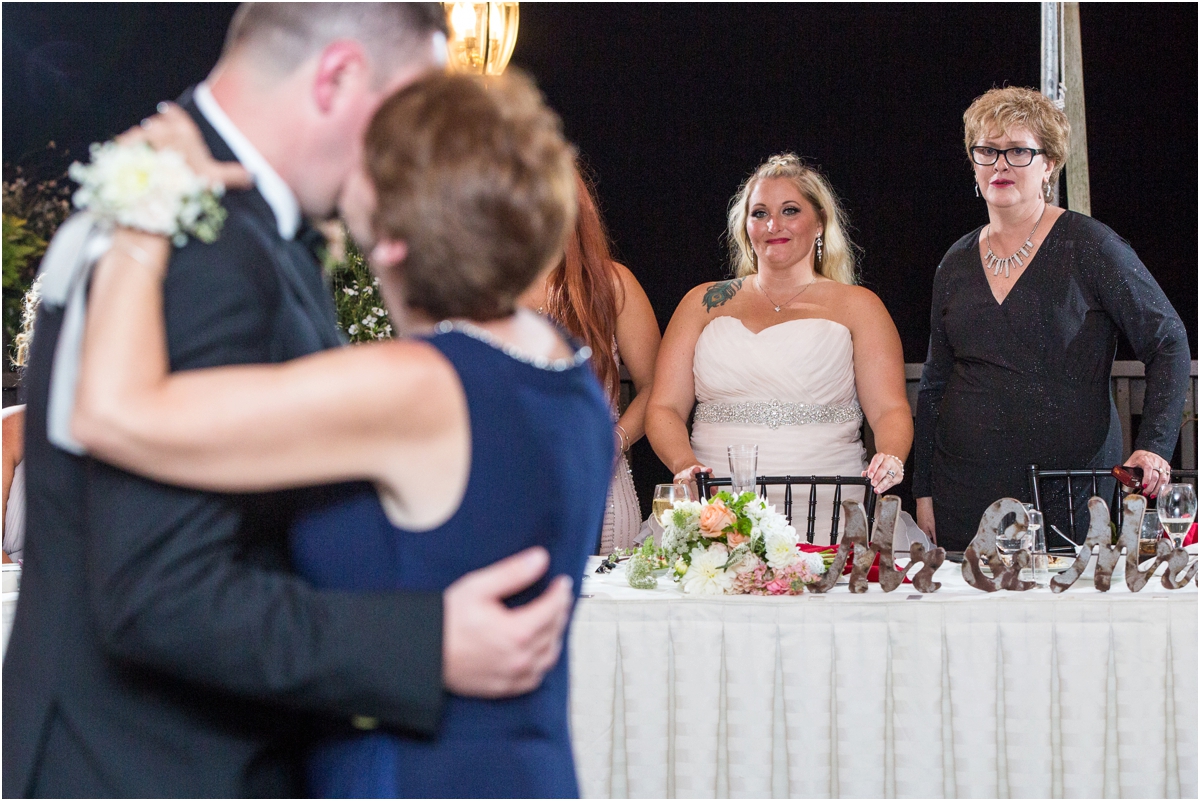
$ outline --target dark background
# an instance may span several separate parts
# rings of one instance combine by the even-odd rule
[[[995,85],[1039,86],[1039,4],[773,5],[527,4],[521,6],[520,32],[512,63],[533,73],[593,172],[618,256],[641,280],[664,328],[678,300],[693,285],[724,276],[727,269],[722,239],[727,202],[741,181],[766,155],[791,149],[820,166],[844,200],[862,253],[862,282],[880,295],[896,321],[909,363],[923,361],[928,331],[928,308],[934,268],[951,243],[987,219],[983,201],[975,198],[961,139],[961,114],[975,97]],[[1197,282],[1197,6],[1193,4],[1084,4],[1081,17],[1093,215],[1128,239],[1182,315],[1196,354]],[[204,76],[217,57],[234,6],[222,4],[5,4],[3,19],[3,161],[50,175],[86,152],[86,144],[115,134]],[[645,503],[647,486],[668,476],[643,443],[635,448],[635,474]],[[1133,358],[1124,342],[1118,358]]]

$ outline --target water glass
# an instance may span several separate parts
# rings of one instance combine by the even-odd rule
[[[758,445],[732,445],[727,447],[732,487],[732,494],[736,497],[742,493],[755,491],[757,471]]]
[[[1163,528],[1172,539],[1177,547],[1181,545],[1182,539],[1195,517],[1197,505],[1195,489],[1189,484],[1172,484],[1161,486],[1157,499],[1158,518]]]
[[[1157,509],[1146,509],[1142,521],[1139,537],[1139,557],[1155,557],[1158,540],[1162,538],[1163,530]]]
[[[1032,513],[1026,509],[1029,521],[1024,530],[1019,530],[1016,520],[997,535],[996,541],[997,549],[1001,556],[1009,557],[1007,561],[1011,566],[1013,557],[1019,550],[1031,550],[1033,542],[1033,515],[1036,511]],[[1040,519],[1038,523],[1040,531]]]

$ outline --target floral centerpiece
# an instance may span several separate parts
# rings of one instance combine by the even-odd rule
[[[686,594],[714,594],[795,595],[803,592],[805,586],[818,581],[826,572],[827,564],[820,554],[801,552],[797,533],[784,516],[753,493],[745,492],[735,498],[724,490],[708,501],[679,501],[663,513],[660,520],[664,530],[661,548],[665,557],[673,563],[675,576]]]

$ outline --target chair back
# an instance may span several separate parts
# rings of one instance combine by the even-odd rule
[[[1100,482],[1106,479],[1114,484],[1108,505],[1112,519],[1120,530],[1123,520],[1122,500],[1128,492],[1112,475],[1109,469],[1090,468],[1086,469],[1041,469],[1037,464],[1030,464],[1027,469],[1031,501],[1034,507],[1043,514],[1047,531],[1053,522],[1063,522],[1058,520],[1051,520],[1043,506],[1044,489],[1043,481],[1065,482],[1067,515],[1067,525],[1064,532],[1074,542],[1081,544],[1086,537],[1087,522],[1086,517],[1080,514],[1086,507],[1086,499],[1077,505],[1076,491],[1085,487],[1090,489],[1090,496],[1100,496]],[[1197,470],[1177,470],[1173,468],[1171,474],[1172,482],[1197,484]]]
[[[876,495],[870,485],[870,479],[862,476],[789,476],[758,476],[755,483],[760,489],[760,494],[765,495],[767,486],[784,486],[784,513],[790,524],[795,525],[793,519],[793,485],[809,486],[806,533],[807,543],[812,544],[815,538],[815,523],[817,512],[817,486],[835,486],[831,520],[830,543],[836,543],[840,526],[842,491],[843,486],[862,486],[866,488],[865,510],[868,518],[868,531],[873,526]],[[698,492],[704,500],[710,499],[715,487],[732,487],[732,478],[715,478],[703,472],[696,475]]]

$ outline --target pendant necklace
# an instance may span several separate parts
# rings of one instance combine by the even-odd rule
[[[801,295],[818,279],[815,274],[811,281],[804,285],[804,287],[782,304],[776,304],[766,291],[762,286],[760,277],[756,274],[756,283],[758,287],[763,294],[773,306],[775,312],[781,312],[782,307],[787,305]]]
[[[999,258],[994,253],[990,241],[990,223],[985,233],[985,237],[988,249],[984,259],[986,269],[991,269],[994,276],[998,276],[999,272],[1003,269],[1006,279],[1010,277],[1010,270],[1013,266],[1020,267],[1025,266],[1024,259],[1028,258],[1034,247],[1032,239],[1038,228],[1046,210],[1045,204],[1043,210],[1030,233],[1021,247],[1009,257]]]

